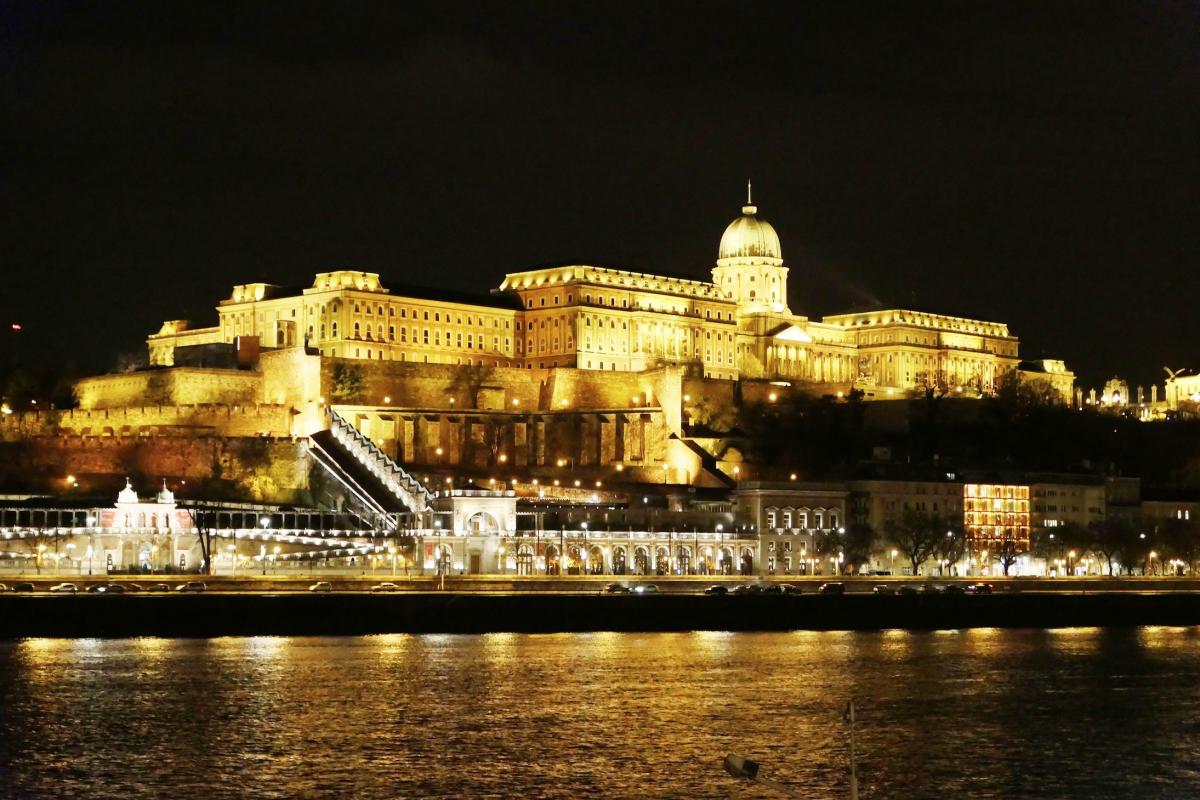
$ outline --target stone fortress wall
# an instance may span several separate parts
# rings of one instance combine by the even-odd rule
[[[13,441],[38,436],[51,435],[108,438],[167,435],[182,438],[214,436],[292,436],[293,411],[289,406],[269,404],[229,405],[216,403],[197,405],[134,406],[130,407],[31,412],[0,417],[0,441]]]
[[[238,495],[265,502],[304,502],[308,487],[309,467],[306,439],[225,436],[193,437],[143,435],[105,438],[62,434],[29,437],[20,443],[0,442],[0,453],[6,453],[0,466],[0,477],[14,477],[27,482],[33,477],[44,482],[44,488],[61,491],[69,474],[79,482],[71,491],[89,492],[115,490],[129,476],[143,492],[156,489],[161,480],[198,486],[216,478],[237,490]]]
[[[181,406],[201,404],[241,404],[258,402],[262,396],[262,375],[256,372],[221,369],[176,367],[168,369],[154,369],[115,375],[107,375],[85,378],[76,383],[75,390],[79,408],[88,410],[148,406]]]

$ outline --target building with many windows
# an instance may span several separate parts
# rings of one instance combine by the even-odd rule
[[[506,274],[496,291],[475,295],[385,285],[377,273],[347,270],[320,273],[308,287],[284,287],[261,282],[239,285],[218,305],[216,325],[195,329],[185,320],[169,320],[147,340],[151,364],[167,366],[185,362],[186,350],[254,338],[263,350],[304,347],[325,357],[458,365],[633,372],[678,364],[695,376],[716,379],[756,378],[864,389],[870,395],[933,387],[969,394],[993,392],[999,380],[1019,366],[1018,341],[1005,324],[900,308],[838,314],[817,321],[792,312],[788,304],[788,273],[777,232],[749,199],[722,235],[710,280],[581,264],[545,267]],[[1055,379],[1065,386],[1074,377],[1057,361]]]

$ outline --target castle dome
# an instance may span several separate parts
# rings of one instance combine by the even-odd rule
[[[748,190],[747,204],[742,207],[742,215],[730,223],[721,238],[719,250],[719,259],[754,257],[782,259],[780,240],[773,226],[757,216],[757,207],[751,203]]]

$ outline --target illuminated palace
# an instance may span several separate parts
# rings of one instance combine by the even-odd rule
[[[210,328],[191,328],[186,321],[168,321],[147,341],[152,365],[179,364],[176,349],[253,339],[265,350],[300,347],[327,357],[456,365],[633,372],[678,364],[697,377],[716,379],[769,379],[864,389],[868,396],[936,386],[969,393],[991,393],[1002,376],[1019,367],[1018,342],[1005,324],[897,308],[828,316],[819,321],[792,313],[788,305],[788,276],[778,235],[748,199],[740,214],[724,231],[711,281],[586,265],[567,265],[510,273],[491,294],[475,295],[385,287],[376,273],[344,270],[318,274],[310,287],[287,288],[261,282],[238,285],[218,307],[218,323]],[[1054,385],[1069,399],[1074,376],[1063,368],[1053,371]]]

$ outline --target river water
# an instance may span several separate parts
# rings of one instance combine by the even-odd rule
[[[1200,629],[1143,628],[940,632],[462,635],[186,640],[32,640],[0,643],[0,796],[116,798],[669,797],[767,797],[767,792],[725,777],[719,763],[727,751],[760,759],[768,773],[808,798],[846,797],[845,699],[857,698],[860,784],[864,798],[1184,798],[1200,796]]]

